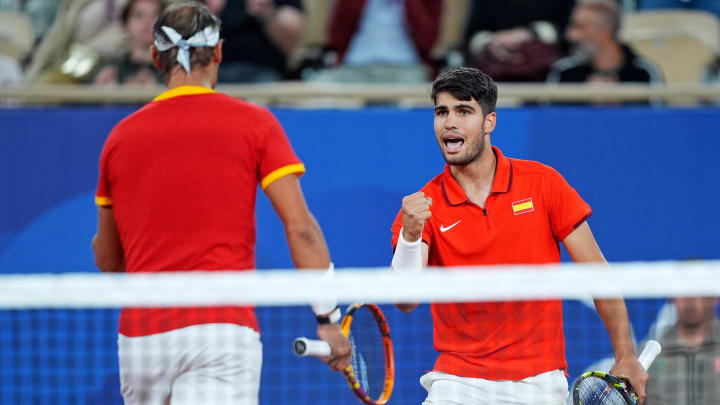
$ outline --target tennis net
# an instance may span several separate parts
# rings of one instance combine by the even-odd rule
[[[610,268],[597,265],[496,266],[477,268],[432,269],[417,275],[396,274],[385,268],[339,268],[334,279],[319,279],[313,275],[292,270],[265,270],[254,272],[172,272],[134,275],[80,274],[0,275],[0,404],[121,404],[118,358],[118,320],[121,307],[221,307],[237,305],[255,305],[263,349],[260,404],[359,404],[348,388],[342,374],[331,372],[317,359],[293,357],[290,344],[297,336],[315,337],[315,319],[306,304],[312,300],[336,299],[343,305],[359,301],[379,304],[387,319],[393,343],[395,359],[395,387],[389,403],[420,404],[427,393],[417,381],[428,370],[432,370],[437,354],[433,347],[433,327],[429,303],[531,301],[561,299],[564,322],[565,349],[570,383],[583,372],[590,369],[607,370],[612,362],[612,348],[606,331],[592,304],[592,298],[625,297],[633,331],[637,344],[651,337],[662,342],[681,324],[684,316],[697,317],[709,311],[717,318],[717,299],[696,297],[720,297],[720,260],[613,264]],[[690,384],[695,391],[704,382],[705,402],[720,390],[720,337],[711,350],[702,376],[689,369],[671,370],[672,358],[658,364],[678,375],[672,378],[698,379]],[[394,307],[393,302],[422,302],[412,313],[404,314]],[[228,337],[207,335],[209,347],[226,341]],[[146,354],[151,357],[152,351],[168,349],[154,346]]]

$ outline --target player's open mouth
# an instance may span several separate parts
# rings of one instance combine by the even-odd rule
[[[464,143],[464,141],[461,137],[453,135],[447,135],[443,137],[442,141],[445,147],[445,151],[449,153],[454,153],[460,151]]]

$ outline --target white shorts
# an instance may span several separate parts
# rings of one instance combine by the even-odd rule
[[[568,382],[562,370],[556,370],[536,375],[519,381],[489,380],[474,378],[460,377],[440,372],[431,372],[424,375],[419,379],[421,384],[428,392],[428,396],[422,405],[524,405],[528,404],[541,405],[565,405],[568,394]]]
[[[126,405],[234,404],[257,405],[258,401],[262,355],[262,346],[258,332],[250,328],[232,324],[201,324],[143,337],[127,337],[119,334],[118,340],[121,392]]]

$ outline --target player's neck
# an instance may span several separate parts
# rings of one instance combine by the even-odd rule
[[[485,207],[485,203],[491,191],[496,169],[497,158],[488,141],[480,158],[470,164],[462,166],[454,165],[449,167],[454,178],[466,194],[470,200],[482,207]]]
[[[182,86],[199,86],[214,89],[216,81],[213,79],[213,75],[209,72],[207,68],[202,69],[193,69],[189,75],[182,69],[175,69],[166,80],[166,85],[168,90]]]

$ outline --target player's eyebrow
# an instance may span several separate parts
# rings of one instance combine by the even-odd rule
[[[435,113],[436,112],[441,112],[448,111],[448,108],[445,106],[438,106],[434,108]]]
[[[455,110],[468,109],[472,111],[475,111],[475,109],[473,106],[466,104],[457,104],[459,105],[455,105],[454,108]]]

